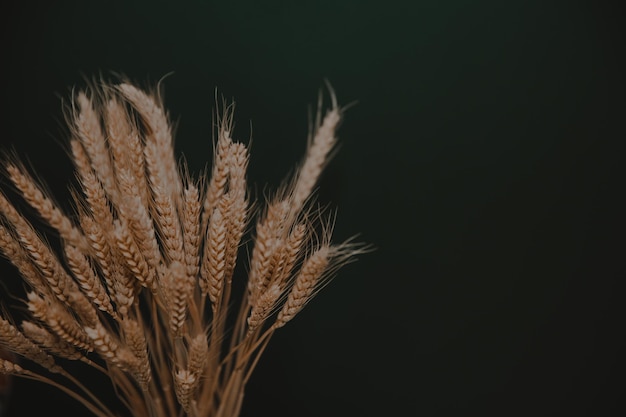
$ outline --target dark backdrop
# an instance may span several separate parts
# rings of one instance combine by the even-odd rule
[[[321,200],[338,208],[336,238],[343,239],[357,233],[378,249],[348,267],[289,326],[276,334],[248,387],[243,416],[525,416],[606,416],[624,413],[622,357],[624,353],[623,293],[617,286],[625,279],[623,182],[626,134],[623,32],[618,2],[546,1],[180,1],[60,1],[3,3],[1,7],[2,147],[26,156],[60,197],[72,172],[60,143],[63,138],[61,102],[71,88],[98,74],[122,73],[148,86],[162,79],[166,103],[178,125],[176,146],[197,172],[210,157],[211,114],[216,90],[237,102],[236,137],[253,139],[250,177],[260,190],[264,184],[277,185],[303,152],[307,128],[307,110],[328,78],[341,103],[359,102],[348,110],[340,132],[341,148],[322,181]],[[84,409],[53,389],[18,380],[7,417],[39,415],[44,410],[84,416]],[[2,262],[3,285],[17,282],[15,272]]]

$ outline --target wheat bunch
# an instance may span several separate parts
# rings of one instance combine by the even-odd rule
[[[67,113],[71,134],[69,146],[79,185],[73,194],[74,214],[65,214],[47,191],[14,156],[5,158],[4,170],[18,194],[38,214],[39,220],[56,231],[53,243],[32,223],[4,193],[0,192],[0,252],[15,266],[27,287],[24,303],[28,310],[20,322],[6,314],[0,318],[0,346],[20,357],[20,363],[0,358],[0,373],[22,377],[53,385],[77,400],[98,417],[118,415],[68,369],[68,363],[79,363],[108,377],[122,405],[135,417],[210,416],[230,417],[239,415],[246,383],[274,332],[292,320],[339,268],[367,249],[350,241],[338,245],[331,243],[333,217],[313,205],[312,192],[336,142],[336,132],[342,113],[331,90],[332,107],[322,115],[321,104],[311,128],[306,153],[293,176],[260,204],[252,203],[246,176],[249,154],[248,146],[233,139],[233,104],[216,111],[214,150],[210,175],[193,178],[185,164],[174,156],[171,124],[158,93],[144,91],[129,83],[100,84],[74,95]],[[241,253],[248,253],[243,278],[234,272]]]

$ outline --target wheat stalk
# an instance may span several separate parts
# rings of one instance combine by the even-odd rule
[[[3,358],[0,362],[0,373],[33,379],[59,388],[99,417],[116,416],[112,409],[122,406],[134,417],[188,416],[193,417],[235,417],[240,413],[245,385],[274,332],[292,320],[339,268],[369,248],[348,241],[337,245],[331,242],[333,218],[314,206],[313,190],[336,142],[336,130],[343,114],[330,90],[332,105],[322,118],[321,105],[309,138],[306,154],[295,173],[258,211],[250,196],[246,175],[250,149],[233,138],[233,105],[217,111],[216,139],[210,177],[192,178],[184,161],[178,162],[173,149],[172,127],[159,95],[127,83],[103,85],[75,94],[68,117],[71,130],[70,149],[79,185],[73,195],[76,213],[65,214],[44,189],[15,157],[8,157],[3,167],[17,194],[39,217],[31,220],[20,211],[19,204],[0,192],[0,252],[14,265],[27,288],[21,325],[6,312],[0,319],[0,347],[14,353],[24,365]],[[121,404],[107,405],[63,367],[69,361],[81,362],[110,378]],[[251,254],[247,262],[248,278],[235,273],[238,255],[244,250]],[[56,241],[51,243],[34,221],[53,227]]]

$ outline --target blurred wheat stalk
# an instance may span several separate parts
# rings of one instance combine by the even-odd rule
[[[0,192],[0,250],[19,272],[26,285],[27,313],[19,324],[6,313],[0,319],[0,345],[24,360],[28,365],[0,358],[0,373],[28,378],[55,386],[77,400],[99,417],[118,415],[81,381],[66,370],[68,361],[79,361],[109,378],[122,404],[136,417],[209,416],[233,417],[240,413],[245,385],[273,333],[294,317],[341,266],[368,249],[350,241],[337,245],[331,243],[333,217],[314,205],[312,192],[336,142],[336,130],[342,114],[331,92],[332,107],[322,115],[321,98],[316,119],[312,124],[306,154],[293,176],[259,206],[250,201],[246,176],[249,155],[246,145],[232,140],[233,104],[217,112],[211,174],[193,178],[183,161],[178,162],[174,154],[171,124],[158,93],[143,91],[130,83],[102,84],[76,94],[67,115],[71,131],[71,151],[79,186],[73,192],[75,213],[68,217],[16,157],[7,157],[4,168],[18,195],[34,209],[46,224],[38,230],[6,195]],[[247,280],[237,293],[235,266],[246,240],[251,241],[246,262]],[[51,226],[59,237],[53,246],[41,231]]]

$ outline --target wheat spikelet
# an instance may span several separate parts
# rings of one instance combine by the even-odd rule
[[[288,201],[280,201],[268,205],[266,217],[258,223],[256,230],[255,244],[252,255],[248,284],[249,297],[251,306],[256,305],[257,299],[267,286],[271,280],[271,273],[273,256],[279,245],[278,237],[281,237],[285,227],[285,221],[289,213],[290,208]]]
[[[200,219],[201,207],[199,199],[200,197],[198,189],[195,185],[189,184],[184,193],[183,227],[185,260],[186,272],[188,276],[193,277],[197,276],[199,269],[199,254],[201,242],[200,233]]]
[[[212,174],[207,188],[202,220],[203,229],[205,229],[209,218],[222,195],[224,194],[229,172],[229,157],[232,141],[230,137],[230,127],[222,124],[218,132],[218,139],[213,164]],[[230,115],[226,112],[224,119],[229,119]]]
[[[121,325],[123,338],[130,351],[137,359],[137,364],[133,370],[137,379],[144,390],[147,390],[149,382],[151,381],[151,369],[148,349],[143,327],[136,321],[132,319],[126,318],[121,323]]]
[[[137,187],[131,182],[128,173],[123,173],[127,175],[120,175],[125,180],[119,184],[124,191],[124,204],[118,207],[124,225],[124,229],[130,232],[127,237],[132,240],[150,268],[155,269],[159,264],[161,256],[153,223],[148,210],[142,203]]]
[[[284,283],[288,280],[300,256],[302,246],[305,242],[307,231],[306,223],[296,224],[286,240],[284,247],[281,253],[281,259],[279,263],[280,267],[276,273],[277,278],[277,282]]]
[[[114,165],[114,170],[116,174],[116,179],[118,183],[127,182],[136,186],[136,190],[144,205],[147,206],[149,197],[145,176],[145,160],[143,152],[143,146],[136,129],[132,126],[122,102],[118,99],[114,98],[108,100],[106,107],[105,121],[108,135],[107,137]],[[129,176],[133,179],[129,181],[122,176]]]
[[[80,156],[81,165],[86,165],[85,159],[88,158],[95,172],[109,194],[114,196],[117,195],[117,189],[114,181],[115,175],[114,175],[110,152],[106,144],[106,139],[102,131],[100,118],[95,109],[92,101],[84,92],[80,92],[76,98],[76,102],[80,108],[78,116],[75,119],[76,135],[82,144],[85,154]],[[80,152],[79,148],[75,146],[75,151]]]
[[[201,333],[192,338],[190,344],[189,351],[188,368],[191,373],[197,377],[199,377],[203,372],[208,360],[208,349],[207,336],[203,333]]]
[[[32,262],[23,248],[11,232],[0,224],[0,251],[16,268],[26,283],[33,289],[41,293],[48,293],[48,287],[40,272]]]
[[[193,389],[197,384],[197,377],[192,373],[189,370],[183,369],[176,372],[174,380],[175,384],[174,386],[176,395],[179,402],[187,413],[191,413],[190,406],[190,399]]]
[[[27,227],[28,223],[9,201],[1,191],[0,194],[0,212],[3,216],[6,221],[15,227]]]
[[[82,318],[91,323],[95,318],[95,313],[92,306],[88,301],[84,294],[80,291],[78,285],[69,275],[64,268],[49,246],[45,244],[33,229],[29,225],[20,223],[16,231],[21,244],[41,273],[48,285],[48,289],[62,302],[66,303]]]
[[[162,288],[168,307],[168,311],[170,318],[170,326],[174,335],[181,336],[182,327],[183,327],[187,313],[188,304],[194,289],[194,280],[186,273],[184,265],[179,262],[173,262],[166,270],[162,283]]]
[[[59,337],[49,332],[44,328],[32,322],[24,321],[21,324],[22,330],[25,336],[43,348],[50,353],[59,357],[72,360],[79,360],[86,359],[76,348]]]
[[[71,245],[66,245],[65,250],[68,265],[84,293],[95,306],[115,317],[116,313],[111,302],[109,295],[94,271],[91,266],[88,258],[75,247]]]
[[[304,306],[309,300],[317,284],[323,275],[329,263],[329,247],[323,245],[307,259],[298,275],[286,301],[282,309],[279,313],[274,326],[278,328],[283,326],[295,316]]]
[[[83,193],[86,195],[85,204],[89,209],[96,224],[100,228],[103,233],[109,232],[108,225],[113,224],[113,214],[105,191],[101,183],[93,171],[90,168],[83,172],[83,169],[79,167],[79,175]]]
[[[171,263],[184,263],[184,245],[181,227],[178,214],[173,202],[168,196],[161,192],[155,192],[156,219],[160,229],[162,245],[167,258]]]
[[[107,362],[115,365],[124,371],[129,371],[143,379],[142,373],[137,371],[141,368],[141,363],[125,344],[123,344],[103,327],[99,322],[95,327],[85,327],[84,330],[92,342],[95,351]]]
[[[62,369],[55,363],[54,358],[42,350],[37,345],[27,338],[14,326],[5,319],[0,318],[0,345],[21,356],[36,363],[41,366],[54,373],[62,372]]]
[[[321,105],[309,137],[305,156],[293,175],[258,208],[251,197],[247,176],[250,154],[248,146],[234,140],[233,104],[217,112],[210,175],[194,176],[174,152],[172,126],[159,94],[125,83],[97,86],[75,94],[68,117],[71,135],[69,142],[78,185],[72,192],[75,213],[65,213],[13,156],[3,166],[19,198],[35,209],[41,229],[17,208],[21,207],[0,191],[0,252],[15,268],[27,285],[21,321],[0,316],[0,346],[39,366],[28,370],[10,361],[0,359],[0,373],[29,378],[54,386],[78,401],[97,417],[119,416],[111,408],[124,407],[132,417],[236,417],[241,410],[246,384],[275,331],[291,321],[342,266],[367,249],[354,243],[331,244],[333,218],[314,206],[314,188],[336,144],[336,131],[342,115],[331,91],[332,106],[322,119]],[[90,367],[109,378],[120,401],[113,407],[103,404],[92,390],[61,366],[69,361]],[[242,250],[251,255],[242,262]]]
[[[309,139],[309,146],[304,160],[296,176],[296,182],[293,193],[293,206],[299,210],[309,197],[328,159],[328,155],[336,144],[336,137],[335,133],[341,119],[341,113],[337,105],[334,93],[330,91],[333,104],[332,108],[326,115],[320,124],[319,119],[321,113],[318,113],[318,118],[317,127],[312,135]],[[321,106],[318,106],[318,111],[321,112]]]
[[[6,168],[10,178],[29,204],[38,211],[41,217],[45,219],[48,223],[57,230],[61,237],[65,239],[72,244],[84,250],[87,248],[87,242],[82,234],[51,200],[35,183],[33,179],[26,174],[14,164],[8,164]]]
[[[249,316],[247,320],[249,333],[254,331],[264,322],[271,312],[283,292],[279,284],[274,284],[268,288],[267,288],[259,298],[257,303],[252,308]]]
[[[106,235],[104,230],[99,226],[97,221],[87,216],[81,216],[80,224],[84,232],[90,243],[92,256],[105,283],[108,290],[112,292],[114,287],[114,262],[112,250],[109,241],[112,237]]]
[[[81,178],[92,171],[91,164],[85,148],[79,139],[70,139],[70,148],[72,157],[72,161],[76,169],[79,178]],[[87,191],[86,187],[83,185],[83,191]]]
[[[70,313],[66,309],[66,307],[54,300],[45,300],[33,292],[27,294],[28,301],[27,306],[34,316],[43,322],[62,339],[77,348],[89,351],[93,350],[92,344],[84,329]]]
[[[108,143],[113,159],[114,166],[116,173],[121,168],[130,168],[130,147],[129,141],[132,131],[132,127],[127,117],[127,113],[122,104],[117,98],[112,98],[107,100],[105,107],[105,114],[103,118],[105,123]]]
[[[48,246],[36,234],[30,227],[26,228],[19,227],[16,231],[20,242],[28,254],[30,258],[37,267],[47,282],[49,287],[62,303],[69,300],[69,294],[77,291],[77,286],[66,273],[56,257]]]
[[[0,358],[0,373],[8,375],[29,375],[30,373],[17,364],[6,359]]]
[[[147,142],[145,152],[148,168],[151,173],[151,177],[153,181],[155,176],[162,176],[165,190],[175,202],[179,206],[182,189],[179,171],[173,151],[173,140],[170,125],[166,114],[159,101],[132,85],[124,83],[117,86],[122,93],[135,107],[144,120],[148,133],[146,138]]]
[[[119,260],[116,264],[113,275],[113,285],[108,291],[114,296],[112,297],[115,302],[117,312],[123,316],[127,316],[133,307],[138,294],[138,289],[136,284],[136,280],[133,280],[132,277],[127,274],[125,269],[120,264],[124,261]]]
[[[125,260],[125,265],[128,269],[142,286],[155,290],[156,271],[149,266],[146,258],[146,254],[141,252],[136,241],[132,238],[130,228],[127,222],[124,223],[116,221],[114,224],[115,236],[118,250]]]
[[[205,244],[205,250],[201,268],[201,274],[202,278],[201,285],[204,293],[208,294],[215,310],[216,309],[222,292],[225,271],[226,234],[226,222],[222,213],[222,207],[218,205],[214,210],[210,218],[207,234],[208,238]]]

